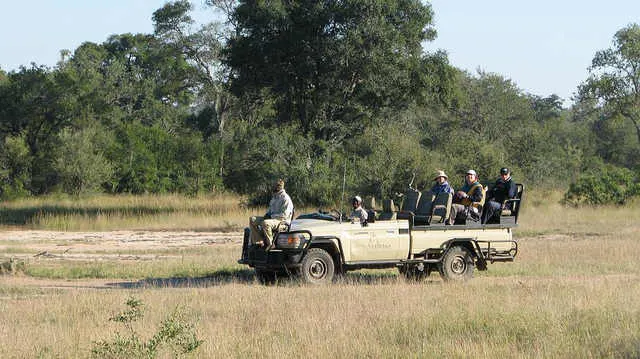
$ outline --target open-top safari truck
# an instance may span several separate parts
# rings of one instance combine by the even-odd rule
[[[412,278],[423,278],[436,269],[445,280],[465,280],[472,277],[474,269],[486,270],[489,263],[513,261],[518,251],[518,244],[512,235],[513,228],[517,227],[524,186],[519,183],[516,199],[509,199],[511,210],[503,210],[496,222],[491,224],[469,223],[444,224],[450,213],[452,198],[451,194],[441,193],[435,196],[429,191],[420,192],[411,188],[405,193],[400,211],[396,209],[392,200],[384,200],[382,211],[377,211],[374,203],[368,203],[369,220],[363,223],[347,221],[339,212],[303,214],[292,221],[288,230],[277,234],[271,247],[252,246],[249,239],[249,228],[245,229],[242,256],[238,262],[254,268],[260,281],[272,281],[279,275],[297,275],[305,282],[314,283],[331,282],[338,273],[365,268],[398,268],[401,273]]]

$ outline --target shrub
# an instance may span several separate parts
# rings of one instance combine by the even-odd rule
[[[626,203],[630,198],[640,195],[640,182],[638,176],[632,171],[626,168],[622,168],[611,166],[605,166],[604,169],[587,172],[580,176],[575,182],[570,185],[569,189],[565,195],[565,202],[573,205],[588,204],[594,205],[615,204],[620,205]]]
[[[91,354],[93,358],[156,358],[161,352],[165,354],[167,349],[175,357],[195,351],[204,342],[196,337],[193,324],[189,323],[183,308],[176,308],[167,318],[163,320],[157,332],[148,340],[144,341],[133,328],[133,323],[144,317],[144,305],[139,299],[131,298],[126,301],[128,309],[110,318],[111,321],[122,323],[128,330],[128,336],[117,333],[112,341],[101,341],[94,343]]]
[[[61,182],[64,193],[76,195],[93,192],[99,192],[105,182],[109,182],[113,174],[113,166],[104,156],[94,140],[98,133],[96,129],[92,128],[82,130],[74,132],[67,129],[61,131],[60,135],[61,145],[58,150],[54,165],[54,168],[57,172]]]

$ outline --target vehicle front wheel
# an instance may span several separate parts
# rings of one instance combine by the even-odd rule
[[[475,265],[474,266],[474,261],[470,251],[466,248],[462,246],[454,246],[448,250],[439,266],[440,273],[444,280],[449,281],[464,281],[472,278]]]
[[[331,282],[333,280],[335,273],[335,266],[331,255],[326,251],[320,248],[310,248],[302,261],[300,271],[300,277],[304,282],[312,284],[323,284]]]

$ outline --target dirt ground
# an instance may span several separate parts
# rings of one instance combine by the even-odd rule
[[[139,261],[163,258],[180,257],[170,252],[185,249],[217,245],[226,246],[241,246],[243,233],[201,232],[185,231],[181,232],[155,231],[75,232],[37,231],[0,231],[0,263],[12,258],[19,260],[28,260],[38,258],[55,260],[76,261],[127,261],[134,260]],[[21,275],[0,275],[0,285],[17,286],[30,286],[44,288],[111,288],[113,280],[103,279],[67,280],[39,279]],[[124,283],[118,283],[120,287]]]

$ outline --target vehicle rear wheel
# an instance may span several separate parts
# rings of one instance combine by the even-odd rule
[[[335,267],[332,256],[326,251],[320,248],[311,248],[302,260],[300,271],[300,277],[304,282],[312,284],[322,284],[331,282],[333,280],[335,273]]]
[[[473,278],[474,261],[470,251],[466,248],[462,246],[454,246],[446,252],[442,261],[439,266],[440,273],[444,280],[449,281],[464,281]]]

